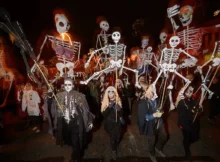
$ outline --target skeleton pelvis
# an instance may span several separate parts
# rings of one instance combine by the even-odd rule
[[[164,71],[174,72],[176,69],[177,65],[175,64],[170,64],[164,63],[163,62],[162,67]]]

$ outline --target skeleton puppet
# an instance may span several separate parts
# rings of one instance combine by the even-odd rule
[[[74,73],[74,67],[76,67],[79,60],[80,52],[81,45],[80,42],[72,41],[68,33],[67,33],[70,27],[69,21],[64,14],[56,14],[55,17],[55,22],[57,31],[60,35],[60,37],[56,37],[48,35],[46,35],[45,39],[40,49],[40,52],[38,56],[40,56],[43,48],[47,40],[49,39],[49,40],[52,44],[52,46],[54,50],[56,53],[58,60],[63,62],[61,62],[57,63],[56,66],[60,74],[60,77],[63,77],[63,74],[66,73],[68,77],[74,78],[76,75],[80,75],[78,73]],[[68,68],[68,71],[65,71],[67,70]]]
[[[192,59],[190,61],[190,64],[184,65],[186,66],[191,65],[189,66],[193,66],[196,64],[197,60],[196,58],[190,55],[186,52],[180,48],[178,49],[176,48],[180,42],[180,40],[178,36],[174,36],[170,38],[169,43],[171,47],[172,48],[164,48],[162,51],[162,56],[161,54],[159,65],[161,69],[157,77],[153,83],[154,93],[154,99],[157,98],[156,89],[156,87],[155,86],[159,78],[162,74],[163,72],[166,77],[168,74],[168,72],[173,73],[177,75],[183,79],[186,83],[180,92],[180,96],[183,97],[184,92],[190,83],[190,81],[179,73],[177,72],[178,66],[176,63],[178,61],[180,53],[183,53]],[[169,94],[171,104],[171,108],[172,110],[174,106],[172,100],[171,94]],[[170,89],[172,89],[172,81],[168,87]]]
[[[81,81],[80,83],[83,84],[88,84],[89,81],[95,78],[97,79],[98,78],[104,73],[112,72],[113,71],[117,71],[119,68],[119,75],[121,75],[124,69],[134,72],[136,75],[136,81],[135,86],[140,87],[139,83],[138,82],[138,71],[134,69],[129,68],[125,66],[124,65],[126,60],[125,57],[125,52],[126,46],[123,44],[118,44],[119,41],[121,37],[121,34],[118,32],[114,32],[112,35],[112,39],[114,40],[115,44],[116,45],[108,45],[102,48],[95,50],[91,55],[89,59],[85,65],[86,68],[89,65],[90,61],[96,52],[106,49],[109,50],[109,56],[110,54],[109,63],[110,65],[106,68],[100,71],[96,72],[89,78],[85,81]]]
[[[147,37],[143,37],[142,40],[142,49],[137,50],[137,68],[139,72],[139,75],[144,74],[146,71],[146,66],[148,69],[148,65],[150,65],[156,69],[157,69],[158,62],[156,57],[154,53],[153,51],[152,53],[152,47],[147,47],[149,42],[149,38]],[[152,63],[152,59],[154,59],[151,57],[154,57],[155,63],[156,61],[156,66]]]
[[[215,47],[212,54],[211,58],[206,62],[202,65],[197,67],[197,70],[195,72],[199,71],[198,72],[200,73],[202,82],[201,87],[201,95],[200,99],[199,106],[202,107],[202,104],[205,97],[205,92],[208,92],[209,96],[208,95],[209,100],[212,96],[213,94],[212,90],[211,92],[208,87],[210,86],[210,84],[207,88],[207,78],[208,78],[212,68],[217,67],[215,66],[219,67],[220,65],[220,58],[218,58],[213,55],[217,54],[215,53],[220,54],[220,41],[216,42],[215,43]],[[206,77],[204,77],[202,69],[207,65],[209,65],[209,68],[205,76]],[[215,69],[218,70],[218,69],[219,68]]]
[[[175,6],[168,8],[167,12],[168,14],[169,19],[170,18],[172,23],[174,27],[174,32],[180,27],[176,25],[173,19],[174,15],[178,15],[184,29],[178,32],[177,33],[177,34],[181,41],[181,44],[184,45],[184,50],[186,51],[192,55],[196,56],[200,54],[201,52],[202,43],[202,39],[204,34],[210,31],[216,30],[217,27],[220,27],[220,25],[217,25],[212,27],[196,28],[189,25],[191,24],[193,17],[193,9],[192,7],[188,5],[184,6],[178,12],[178,7],[180,6],[175,5]]]
[[[102,19],[99,24],[101,31],[98,35],[97,37],[96,44],[96,49],[98,49],[103,48],[103,47],[108,45],[108,39],[110,38],[111,34],[107,34],[107,33],[109,29],[109,24],[106,20]],[[102,64],[106,62],[108,58],[107,57],[108,53],[109,55],[109,51],[107,49],[103,49],[103,50],[97,52],[98,56],[98,58],[96,66],[100,66],[100,64]]]

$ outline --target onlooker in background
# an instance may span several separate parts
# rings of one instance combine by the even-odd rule
[[[39,133],[41,131],[42,127],[42,119],[40,115],[40,110],[39,105],[41,101],[39,95],[37,91],[33,90],[32,84],[28,83],[25,86],[24,91],[25,89],[22,101],[22,109],[24,112],[27,108],[27,110],[31,124],[35,127],[33,127],[34,132],[36,129],[36,133]]]

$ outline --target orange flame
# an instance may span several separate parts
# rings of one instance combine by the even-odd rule
[[[65,35],[68,39],[70,44],[72,45],[72,41],[70,37],[67,33],[61,33],[61,36],[63,40],[67,40],[65,39]]]
[[[137,54],[132,54],[130,58],[133,62],[134,61],[137,59]]]

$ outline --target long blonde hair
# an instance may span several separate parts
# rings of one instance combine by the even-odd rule
[[[122,107],[121,100],[115,87],[111,86],[109,86],[105,91],[102,102],[101,108],[101,112],[104,112],[107,107],[109,106],[109,102],[108,91],[111,89],[115,90],[114,91],[116,100],[119,100],[115,102],[118,103],[119,106]]]

